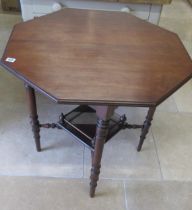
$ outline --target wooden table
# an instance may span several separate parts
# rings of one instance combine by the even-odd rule
[[[100,171],[102,153],[105,141],[110,139],[118,131],[125,128],[141,128],[142,130],[139,144],[137,148],[139,152],[150,126],[156,106],[162,102],[192,77],[192,62],[177,35],[152,24],[148,23],[126,13],[82,10],[70,9],[66,9],[55,13],[23,23],[17,24],[14,28],[1,61],[1,65],[17,77],[24,81],[27,93],[29,103],[31,120],[37,151],[41,151],[39,131],[41,127],[65,129],[73,133],[80,141],[91,149],[92,155],[91,184],[90,182],[90,197],[94,196]],[[38,119],[34,89],[60,104],[77,104],[81,106],[66,115],[61,114],[58,123],[54,123],[40,124]],[[127,106],[150,107],[145,121],[143,125],[131,125],[126,122],[126,116],[114,117],[114,109],[119,106]],[[74,123],[72,119],[80,116],[82,112],[95,113],[97,117],[97,123],[87,129]]]

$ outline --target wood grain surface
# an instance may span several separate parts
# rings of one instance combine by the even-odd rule
[[[34,88],[39,90],[50,97],[58,103],[77,103],[100,104],[151,106],[158,104],[171,94],[192,77],[192,62],[177,35],[126,13],[70,9],[64,9],[64,10],[23,23],[16,25],[13,31],[0,64]],[[12,63],[6,61],[8,57],[15,58],[16,61]]]

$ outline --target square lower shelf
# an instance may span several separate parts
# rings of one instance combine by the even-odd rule
[[[96,111],[92,108],[88,106],[84,105],[81,105],[65,115],[60,116],[60,121],[58,122],[58,126],[63,129],[67,131],[71,134],[79,141],[85,145],[87,147],[92,150],[94,150],[94,142],[96,130],[96,126],[97,120]],[[122,128],[126,119],[125,116],[121,116],[115,113],[112,117],[109,122],[109,130],[106,142],[112,138],[115,134],[119,132]]]

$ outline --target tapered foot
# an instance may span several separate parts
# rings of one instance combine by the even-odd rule
[[[90,190],[90,196],[92,199],[95,195],[95,190],[91,189]]]
[[[30,124],[31,123],[33,133],[36,146],[36,150],[39,152],[41,151],[40,138],[40,125],[38,120],[38,116],[32,116],[34,117],[30,116],[31,120]]]
[[[147,134],[151,125],[151,121],[153,120],[153,117],[156,107],[150,107],[148,113],[146,117],[146,120],[144,122],[141,134],[139,143],[137,149],[138,152],[141,151],[142,147],[143,144]]]
[[[100,169],[101,165],[97,166],[92,166],[90,180],[91,178],[90,187],[90,197],[94,197],[95,195],[95,191],[97,186],[97,182],[99,179]]]

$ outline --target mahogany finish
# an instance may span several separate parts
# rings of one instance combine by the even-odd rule
[[[40,124],[38,119],[34,88],[59,103],[71,103],[79,104],[94,105],[98,119],[95,137],[93,142],[91,178],[90,187],[90,197],[94,196],[100,171],[103,148],[109,131],[109,120],[113,114],[116,107],[121,105],[132,106],[145,106],[150,108],[143,126],[139,125],[131,125],[126,123],[121,126],[124,128],[142,128],[139,145],[137,149],[140,151],[145,138],[149,130],[156,106],[169,96],[192,77],[192,62],[177,35],[173,33],[151,24],[126,13],[68,9],[67,9],[23,23],[17,24],[14,28],[0,63],[4,67],[27,84],[26,86],[30,110],[30,115],[37,151],[41,151],[40,140],[40,128],[62,128],[61,124],[50,123]],[[64,119],[63,113],[60,120]]]
[[[128,105],[151,106],[159,104],[163,100],[171,94],[192,76],[192,64],[189,56],[183,46],[177,35],[173,33],[144,21],[136,17],[126,13],[83,10],[71,9],[64,9],[64,10],[23,23],[16,25],[11,36],[1,62],[3,66],[30,84],[36,89],[40,90],[49,96],[58,103],[78,103]],[[7,57],[12,57],[17,59],[13,64],[5,61]]]

